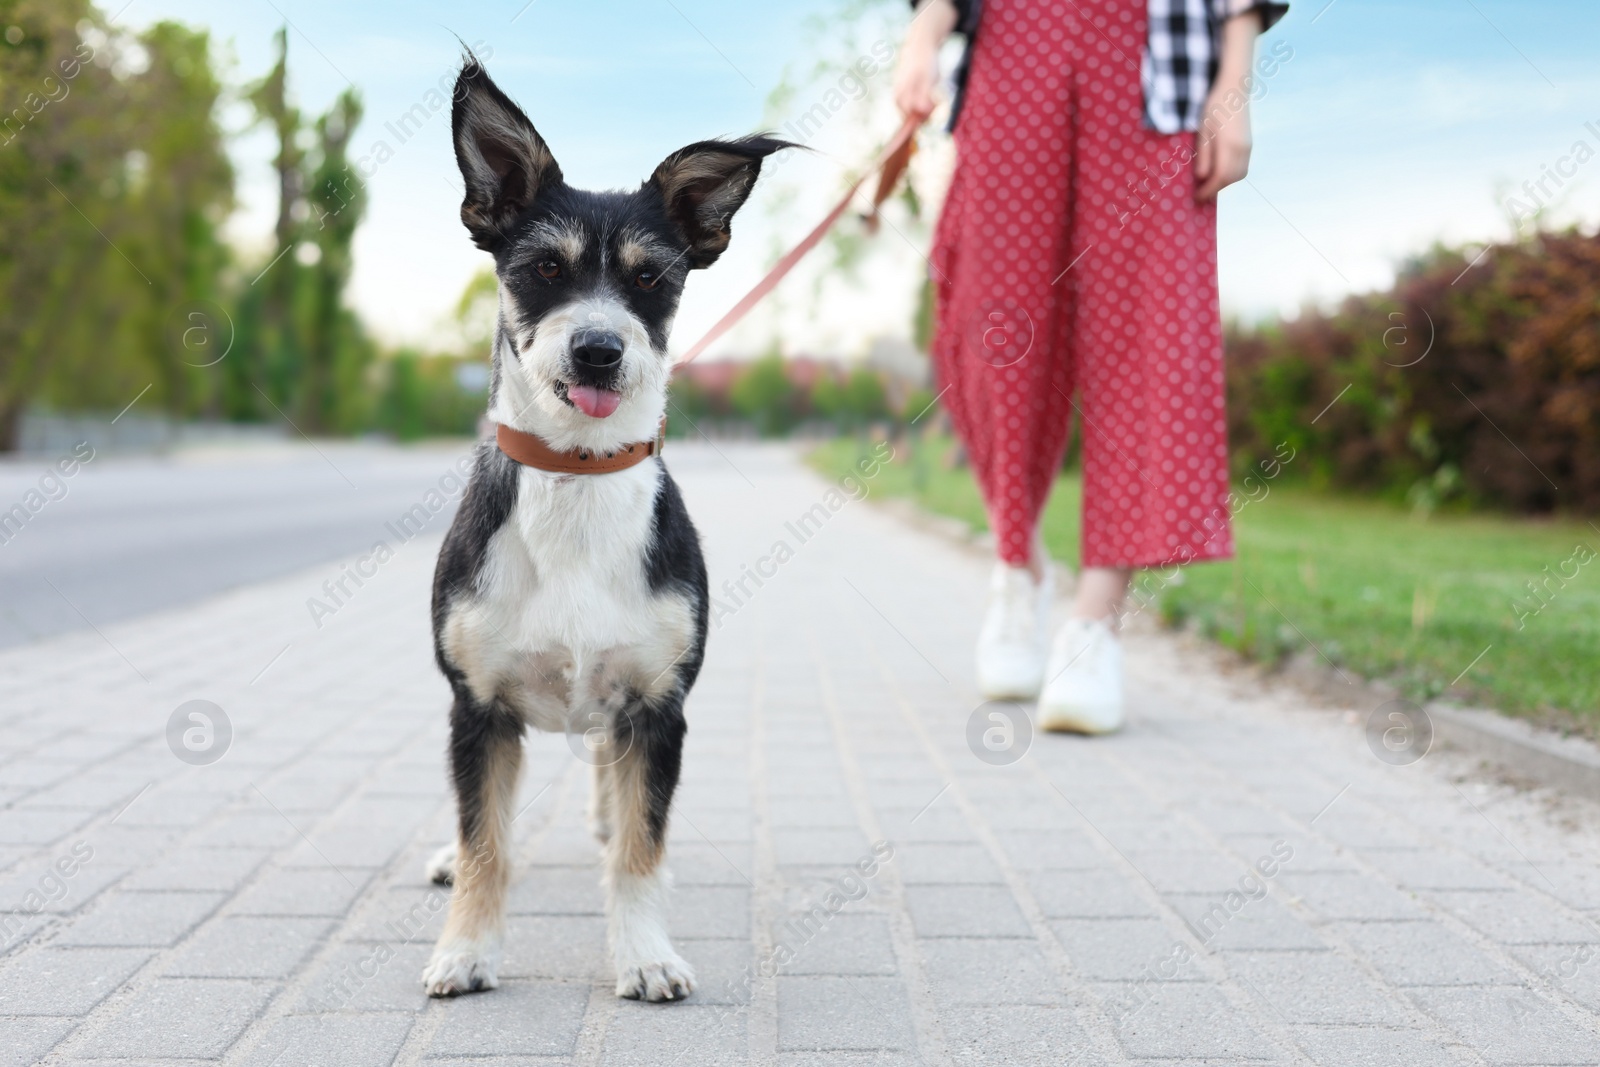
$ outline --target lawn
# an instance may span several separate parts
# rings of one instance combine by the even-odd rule
[[[1415,700],[1446,697],[1600,734],[1600,523],[1438,513],[1424,518],[1390,504],[1318,493],[1283,482],[1270,482],[1235,516],[1237,558],[1231,562],[1192,565],[1164,584],[1156,571],[1135,578],[1135,587],[1149,590],[1150,610],[1168,625],[1186,625],[1257,660],[1277,662],[1304,650],[1350,674],[1390,681]],[[911,497],[923,508],[964,520],[977,530],[987,526],[981,500],[969,472],[943,463],[950,442],[935,438],[898,445],[899,456],[871,481],[871,493]],[[1075,566],[1078,554],[1078,478],[1064,472],[1044,516],[1044,536],[1052,555]],[[815,449],[810,460],[822,473],[842,477],[870,446],[844,438]]]

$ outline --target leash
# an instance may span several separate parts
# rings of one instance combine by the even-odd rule
[[[821,239],[846,211],[860,186],[875,172],[880,175],[871,210],[863,216],[870,233],[876,231],[879,209],[892,193],[915,148],[913,137],[919,123],[914,119],[908,118],[861,176],[855,180],[833,208],[798,244],[781,258],[757,284],[675,362],[680,367],[701,355],[707,347],[726,333],[766,296]]]

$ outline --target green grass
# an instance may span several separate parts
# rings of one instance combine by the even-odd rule
[[[1275,663],[1300,652],[1330,661],[1348,674],[1390,681],[1415,700],[1437,697],[1482,704],[1595,734],[1600,731],[1600,557],[1600,530],[1583,521],[1435,514],[1424,519],[1386,503],[1328,495],[1280,482],[1235,516],[1237,558],[1230,562],[1192,565],[1164,587],[1156,571],[1135,577],[1135,589],[1148,590],[1149,608],[1169,625],[1193,624],[1201,633],[1258,660]],[[897,445],[900,455],[871,482],[872,493],[910,497],[926,509],[986,528],[982,501],[967,469],[948,469],[949,440],[931,439]],[[1077,562],[1079,483],[1075,474],[1062,474],[1043,518],[1043,533],[1052,555],[1075,566]],[[826,444],[812,453],[811,462],[823,473],[841,477],[870,446],[847,438]],[[1536,607],[1526,583],[1576,571],[1519,629],[1515,603]]]

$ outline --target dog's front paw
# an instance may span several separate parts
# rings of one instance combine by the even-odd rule
[[[498,953],[470,943],[458,943],[437,946],[429,963],[423,971],[423,983],[429,997],[446,997],[498,988]]]
[[[430,882],[440,885],[452,885],[455,877],[457,854],[457,844],[453,843],[440,847],[429,859],[425,867],[425,875]]]
[[[663,961],[620,965],[618,971],[617,996],[629,999],[641,999],[652,1002],[679,1000],[686,998],[695,989],[695,978],[691,966],[680,957],[674,955]]]

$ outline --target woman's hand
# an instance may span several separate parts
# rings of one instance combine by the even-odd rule
[[[1252,146],[1248,97],[1241,95],[1231,97],[1214,89],[1208,98],[1201,127],[1196,133],[1196,199],[1201,202],[1213,201],[1222,189],[1247,177]]]
[[[1196,199],[1201,202],[1213,201],[1222,189],[1243,179],[1247,176],[1252,144],[1249,107],[1254,80],[1253,67],[1255,42],[1261,31],[1260,17],[1255,11],[1228,19],[1223,28],[1222,47],[1217,77],[1205,104],[1200,127],[1196,134]]]
[[[916,10],[900,52],[893,84],[895,103],[904,117],[924,121],[937,106],[938,54],[940,47],[956,25],[958,14],[951,0],[923,0]]]

